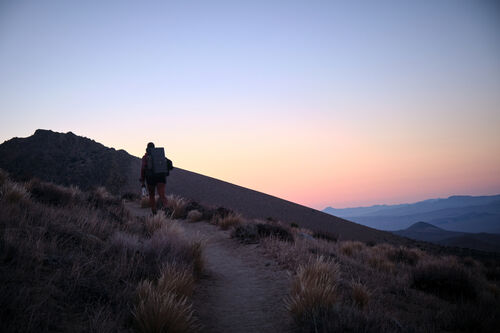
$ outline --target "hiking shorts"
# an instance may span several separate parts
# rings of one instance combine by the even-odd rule
[[[158,173],[160,174],[155,174],[150,176],[146,176],[146,181],[149,187],[150,186],[155,186],[159,183],[166,183],[166,173]]]

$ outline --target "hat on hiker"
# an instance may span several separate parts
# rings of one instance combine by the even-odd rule
[[[149,153],[151,152],[154,147],[155,149],[155,146],[153,142],[149,142],[147,145],[146,152]]]

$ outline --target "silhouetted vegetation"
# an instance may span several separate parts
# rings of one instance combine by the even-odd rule
[[[315,238],[320,239],[326,240],[332,242],[337,242],[338,238],[338,235],[335,234],[330,232],[324,231],[314,231],[312,236]]]
[[[424,263],[416,267],[413,271],[411,278],[411,287],[430,293],[447,300],[455,302],[465,300],[476,300],[478,297],[478,285],[480,281],[472,276],[468,270],[453,260],[446,261],[433,261]]]
[[[120,199],[111,195],[101,188],[86,192],[39,181],[32,181],[25,185],[13,182],[0,170],[0,321],[3,332],[38,332],[43,331],[100,332],[127,331],[134,327],[140,331],[151,331],[146,327],[158,327],[153,323],[154,315],[147,309],[155,299],[167,302],[163,292],[155,294],[157,290],[153,288],[143,297],[136,292],[138,286],[144,286],[147,281],[155,281],[154,286],[167,283],[181,286],[183,281],[190,286],[203,268],[200,243],[184,239],[179,225],[163,216],[144,219],[134,217],[125,208]],[[161,327],[179,327],[181,332],[190,332],[195,328],[189,298],[184,291],[186,287],[176,287],[168,290],[174,299],[168,311],[170,317],[162,317]],[[182,299],[175,295],[183,294]]]

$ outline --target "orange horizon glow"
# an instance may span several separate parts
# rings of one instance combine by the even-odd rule
[[[409,202],[453,195],[484,195],[500,193],[500,16],[496,3],[477,1],[410,2],[294,1],[271,0],[267,1],[186,2],[154,1],[146,5],[140,2],[57,2],[23,1],[0,5],[0,141],[30,135],[39,127],[65,133],[69,131],[141,157],[148,141],[164,147],[176,166],[318,209]]]

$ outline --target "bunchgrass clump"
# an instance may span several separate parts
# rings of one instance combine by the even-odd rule
[[[354,304],[361,309],[365,308],[367,305],[370,299],[371,294],[365,284],[358,280],[359,281],[352,281],[351,285],[352,289],[352,299]]]
[[[359,241],[344,241],[339,243],[339,248],[341,253],[347,256],[352,256],[364,249],[366,246],[365,244]]]
[[[323,314],[329,311],[339,299],[337,291],[339,280],[339,267],[337,263],[326,259],[322,257],[311,258],[307,264],[299,266],[296,275],[293,279],[290,294],[285,300],[287,308],[291,313],[293,317],[299,325],[307,325],[307,323],[317,323],[321,318]]]
[[[188,200],[176,195],[170,195],[168,196],[167,197],[167,207],[166,207],[171,213],[171,217],[175,219],[177,219],[186,218],[187,214],[187,212]]]
[[[217,218],[216,225],[218,225],[222,230],[226,230],[233,227],[241,225],[243,223],[243,219],[241,215],[233,212],[225,216]]]

